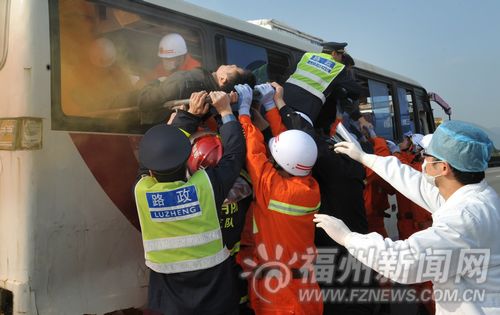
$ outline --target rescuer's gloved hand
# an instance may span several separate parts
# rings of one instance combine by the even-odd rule
[[[323,228],[328,235],[336,242],[344,247],[346,244],[346,240],[347,236],[351,233],[351,230],[347,227],[343,221],[332,216],[321,214],[315,214],[313,220],[318,228]]]
[[[334,152],[339,153],[345,154],[354,160],[357,161],[370,168],[372,167],[376,159],[376,155],[368,154],[364,152],[357,146],[353,143],[349,142],[340,142],[334,145]]]
[[[234,88],[238,94],[238,97],[237,108],[239,108],[239,115],[246,115],[250,116],[250,108],[252,100],[253,95],[253,91],[251,87],[247,84],[239,84],[234,87]]]
[[[270,83],[266,83],[264,84],[256,85],[253,89],[259,92],[261,96],[260,102],[264,107],[266,111],[268,111],[275,107],[274,96],[275,91],[273,87]]]

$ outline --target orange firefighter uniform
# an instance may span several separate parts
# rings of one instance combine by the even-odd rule
[[[398,207],[398,220],[397,224],[399,236],[401,240],[407,239],[411,235],[419,231],[426,229],[432,225],[432,217],[431,213],[414,203],[397,191],[396,195]],[[402,152],[402,154],[398,154],[396,155],[404,165],[406,164],[411,166],[418,171],[422,171],[422,162],[415,160],[416,155],[409,152]],[[413,286],[420,294],[424,289],[432,292],[432,282],[428,281],[423,283],[413,284]],[[424,303],[424,305],[429,313],[430,315],[435,313],[435,302],[431,300]]]
[[[414,233],[432,226],[432,218],[431,213],[412,202],[403,195],[397,192],[396,195],[398,207],[398,230],[400,239],[406,239]],[[422,162],[415,160],[415,154],[407,153],[396,155],[402,163],[412,166],[415,170],[421,171]]]
[[[384,223],[384,214],[386,209],[390,208],[390,205],[388,201],[388,193],[393,194],[393,188],[369,168],[365,168],[366,172],[366,183],[364,191],[364,197],[367,221],[368,221],[368,232],[376,232],[380,234],[384,237],[388,237],[388,236]],[[374,154],[381,156],[388,156],[391,154],[386,142],[383,138],[380,137],[370,138],[374,148]]]
[[[321,296],[311,301],[300,301],[299,290],[304,289],[309,291],[319,293],[319,287],[314,278],[312,262],[316,254],[316,249],[314,245],[314,235],[315,229],[312,219],[320,204],[320,193],[319,186],[315,179],[310,175],[302,177],[281,174],[268,159],[262,133],[252,123],[249,116],[240,114],[240,120],[245,134],[247,147],[247,170],[254,186],[254,200],[252,205],[253,215],[253,239],[255,246],[252,259],[255,264],[252,279],[249,279],[249,289],[251,304],[257,315],[264,314],[298,314],[309,315],[322,314],[323,306]],[[277,271],[283,277],[275,277]],[[302,276],[300,270],[307,270]]]
[[[264,115],[266,116],[266,120],[269,122],[271,130],[273,136],[277,136],[282,132],[286,131],[287,130],[284,124],[283,124],[279,110],[275,107],[265,112],[267,113]]]
[[[161,62],[153,69],[153,70],[146,74],[144,76],[139,82],[138,85],[141,86],[148,83],[163,77],[168,77],[173,73],[165,70]],[[201,63],[197,60],[192,57],[189,53],[187,53],[183,63],[176,71],[184,71],[191,70],[196,68],[201,67]]]

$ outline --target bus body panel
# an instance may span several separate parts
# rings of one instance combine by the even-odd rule
[[[18,313],[31,313],[29,281],[33,264],[32,259],[32,252],[34,247],[33,218],[35,198],[33,194],[34,181],[32,181],[34,170],[34,157],[31,151],[0,151],[0,286],[12,292],[16,301],[14,309]],[[32,82],[31,55],[29,49],[33,36],[30,32],[32,9],[20,1],[10,1],[10,5],[8,53],[3,67],[0,71],[0,84],[2,88],[0,95],[0,118],[7,118],[23,116],[29,111],[31,98],[30,89]]]
[[[140,232],[132,226],[103,190],[83,160],[67,132],[47,131],[47,138],[37,166],[40,185],[37,192],[38,197],[37,222],[34,253],[35,263],[33,283],[37,306],[41,314],[69,314],[76,311],[90,313],[102,313],[130,307],[140,307],[144,304],[147,288],[147,269],[144,264],[143,252]]]

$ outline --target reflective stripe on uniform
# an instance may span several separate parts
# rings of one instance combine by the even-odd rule
[[[249,301],[249,299],[248,295],[247,295],[240,297],[240,301],[239,304],[243,304]]]
[[[317,97],[321,100],[324,105],[326,98],[324,93],[330,85],[343,69],[346,66],[341,63],[334,60],[331,55],[323,53],[315,53],[309,52],[304,54],[298,64],[294,73],[289,78],[287,82],[298,86]]]
[[[242,169],[243,170],[241,170],[239,175],[245,179],[249,184],[253,184],[252,183],[251,179],[249,175],[246,171]]]
[[[323,102],[321,103],[325,103],[326,99],[325,95],[321,92],[315,89],[302,81],[290,77],[286,82],[296,85],[300,87],[317,97]]]
[[[178,262],[164,263],[154,263],[146,259],[146,265],[153,270],[157,272],[166,274],[183,272],[199,270],[207,269],[217,265],[221,263],[229,257],[229,252],[225,246],[222,250],[213,255],[197,259],[191,260],[187,260]]]
[[[191,247],[200,245],[208,243],[218,239],[222,239],[222,234],[220,229],[210,231],[206,232],[192,235],[164,238],[160,239],[146,240],[143,241],[144,249],[146,252],[179,248]]]
[[[229,252],[223,243],[222,235],[211,182],[205,171],[199,170],[186,182],[181,181],[171,182],[158,182],[155,178],[150,176],[144,177],[136,184],[135,191],[136,202],[145,252],[146,265],[160,273],[173,273],[200,270],[212,267],[223,261],[229,256]],[[198,216],[190,216],[189,211],[183,212],[176,216],[177,220],[166,221],[157,219],[151,209],[162,211],[181,211],[176,209],[181,205],[187,209],[194,208],[193,202],[196,202]]]
[[[307,78],[315,82],[320,85],[323,89],[326,89],[330,83],[331,82],[326,81],[322,78],[312,73],[301,69],[297,69],[294,74],[302,76]]]
[[[192,135],[185,130],[181,128],[178,129],[183,132],[188,138]]]
[[[320,203],[318,203],[318,205],[314,207],[306,207],[290,204],[285,203],[274,200],[271,199],[268,206],[268,209],[274,211],[279,212],[284,214],[296,216],[305,215],[315,212],[319,209]]]
[[[255,216],[252,217],[253,229],[253,234],[257,234],[259,232],[258,227],[256,223]]]

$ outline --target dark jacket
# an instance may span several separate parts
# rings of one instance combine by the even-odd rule
[[[288,129],[297,129],[305,131],[315,139],[318,147],[318,158],[313,169],[313,175],[320,185],[322,200],[320,209],[320,213],[331,215],[344,221],[347,226],[353,231],[360,233],[367,233],[367,222],[365,212],[363,195],[365,172],[363,166],[359,163],[342,154],[338,154],[329,149],[328,143],[326,141],[327,137],[323,137],[317,133],[310,124],[305,121],[302,117],[295,113],[293,109],[286,106],[280,110],[283,122]],[[326,236],[330,241],[325,243],[331,244],[331,239],[323,232],[322,236]],[[319,246],[327,244],[316,244]]]
[[[364,185],[365,171],[362,165],[345,155],[336,153],[329,149],[324,138],[318,137],[318,159],[313,171],[313,175],[320,185],[321,201],[320,213],[330,215],[342,220],[348,226],[351,231],[363,234],[368,233],[368,225],[364,203]],[[355,288],[369,287],[373,285],[374,274],[371,269],[360,264],[355,265],[356,259],[348,253],[346,249],[331,239],[323,229],[317,228],[315,235],[315,243],[318,248],[336,248],[337,252],[334,258],[335,271],[332,282],[319,283],[323,287],[342,288],[348,290]],[[325,314],[357,314],[362,315],[373,314],[374,303],[325,303],[324,308]]]
[[[286,105],[280,111],[284,124],[289,129],[297,129],[305,131],[314,138],[318,146],[318,158],[313,170],[313,175],[319,184],[321,193],[321,206],[319,212],[341,219],[352,231],[364,234],[368,232],[368,225],[366,217],[363,196],[365,172],[363,166],[359,163],[342,154],[338,154],[330,149],[325,137],[315,132],[312,126]],[[336,249],[334,260],[335,271],[331,282],[319,283],[323,287],[342,287],[347,289],[371,286],[373,274],[369,268],[359,268],[349,262],[357,261],[347,251],[344,247],[338,244],[329,237],[323,229],[316,229],[315,244],[318,248]],[[374,305],[370,303],[324,303],[324,314],[373,314]],[[369,279],[368,283],[362,282],[366,275]],[[337,282],[342,279],[341,283]]]
[[[166,120],[172,111],[161,108],[165,102],[173,100],[186,99],[190,98],[192,93],[204,90],[208,92],[220,89],[213,77],[212,73],[201,68],[197,68],[189,71],[179,71],[174,73],[163,81],[155,81],[145,86],[138,92],[137,101],[141,114],[141,122],[144,124],[159,123]]]

